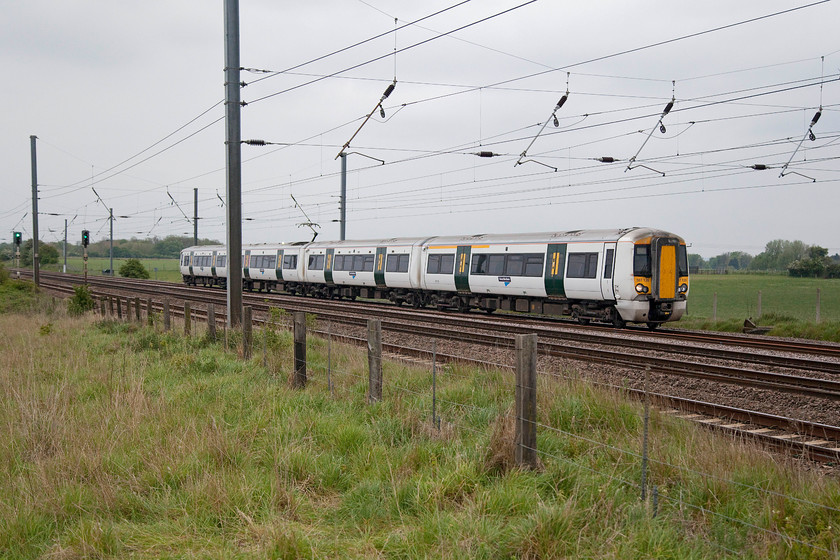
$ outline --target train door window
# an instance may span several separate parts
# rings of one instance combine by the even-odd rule
[[[614,253],[614,249],[607,249],[606,252],[604,268],[604,278],[608,279],[612,278],[613,267]]]
[[[478,275],[482,275],[487,274],[488,255],[484,254],[477,254],[472,256],[471,270],[471,274]]]
[[[688,263],[686,245],[679,245],[677,251],[678,271],[679,277],[684,277],[688,276],[689,272],[689,268]]]
[[[440,268],[440,274],[451,274],[454,272],[455,254],[445,254],[441,255]]]
[[[568,257],[567,274],[567,278],[597,278],[597,261],[598,253],[569,253]]]
[[[441,263],[441,259],[442,255],[436,254],[432,254],[428,256],[427,269],[427,274],[436,274],[440,273]]]
[[[544,254],[529,254],[525,256],[524,276],[529,277],[541,277],[543,274],[543,268]]]
[[[650,245],[635,245],[634,252],[634,275],[636,276],[651,277],[651,266]]]
[[[525,256],[521,254],[509,254],[505,264],[504,274],[508,276],[522,276],[524,271],[524,266]]]
[[[489,255],[488,262],[488,269],[487,274],[495,276],[505,275],[505,254],[493,254]]]
[[[297,255],[284,255],[283,260],[283,269],[293,269],[297,268]]]

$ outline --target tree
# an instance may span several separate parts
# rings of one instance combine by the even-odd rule
[[[150,275],[149,273],[139,260],[135,259],[129,259],[123,263],[119,269],[119,275],[128,278],[150,279]]]
[[[808,254],[809,247],[801,241],[792,241],[777,239],[767,243],[764,251],[755,257],[750,264],[750,268],[754,270],[786,270],[796,261],[805,258]]]
[[[40,264],[54,264],[58,263],[59,257],[59,252],[54,246],[47,244],[41,244],[39,247],[39,254]]]
[[[791,264],[788,269],[791,276],[802,277],[824,277],[834,273],[833,266],[829,257],[827,249],[819,246],[811,246],[808,250],[808,257],[800,259]]]

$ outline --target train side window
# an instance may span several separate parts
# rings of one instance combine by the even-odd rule
[[[634,263],[633,267],[635,276],[651,277],[651,266],[650,245],[635,245],[634,252]]]
[[[441,263],[441,259],[442,255],[436,254],[432,254],[428,256],[427,269],[427,274],[436,274],[440,273]]]
[[[504,274],[508,276],[523,276],[524,268],[525,255],[519,254],[509,254],[505,264]]]
[[[604,271],[604,278],[608,279],[612,278],[613,267],[614,253],[614,249],[607,249],[605,258]]]
[[[283,260],[283,269],[293,269],[297,268],[297,255],[284,255]]]
[[[311,270],[323,270],[324,266],[324,255],[309,255],[309,261],[308,268]]]
[[[544,254],[528,254],[525,261],[524,276],[529,277],[541,277],[543,274],[543,268]]]
[[[499,276],[505,274],[505,255],[501,254],[490,254],[488,261],[488,275]]]
[[[344,255],[334,255],[333,260],[333,265],[332,267],[334,271],[343,271],[344,269],[343,267]]]
[[[472,257],[471,269],[470,274],[480,275],[487,274],[487,267],[488,255],[484,254],[477,254]]]
[[[386,272],[392,272],[403,273],[408,272],[409,254],[392,254],[387,256],[386,265]]]
[[[216,263],[216,267],[217,267],[221,268],[226,267],[226,255],[218,255],[217,258]]]
[[[403,255],[399,255],[398,272],[403,273],[407,273],[409,269],[410,255],[406,254],[401,254]]]
[[[353,263],[351,270],[354,271],[362,271],[364,267],[364,255],[356,255],[352,257]]]
[[[275,255],[271,255],[265,257],[266,262],[265,263],[264,268],[269,269],[274,269],[276,268],[277,256]]]
[[[568,257],[567,272],[566,274],[567,278],[597,278],[597,253],[569,253]]]
[[[455,254],[445,254],[441,255],[440,266],[439,270],[441,274],[451,274],[454,272]]]
[[[363,262],[362,271],[372,272],[374,269],[374,255],[364,255],[363,258]]]

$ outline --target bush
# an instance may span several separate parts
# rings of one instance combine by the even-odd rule
[[[130,278],[149,279],[150,275],[149,273],[138,259],[127,259],[119,269],[120,276]]]
[[[68,301],[68,313],[74,316],[78,316],[90,310],[94,309],[95,303],[86,285],[74,286],[74,294]]]

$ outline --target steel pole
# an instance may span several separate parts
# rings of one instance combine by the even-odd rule
[[[226,167],[227,171],[226,198],[227,285],[227,324],[231,327],[239,327],[242,323],[242,236],[241,201],[241,140],[240,85],[239,8],[239,0],[224,0],[225,54],[226,151]]]
[[[39,262],[38,229],[38,202],[36,145],[37,136],[31,134],[30,138],[31,154],[32,197],[33,239],[33,277],[35,285],[40,285]]]
[[[340,205],[340,240],[345,240],[346,230],[346,182],[347,166],[346,153],[341,153],[341,182]]]
[[[68,228],[67,219],[65,219],[64,235],[63,256],[64,263],[63,264],[63,273],[66,274],[67,272],[67,230]]]
[[[198,246],[198,188],[194,188],[194,245]]]

